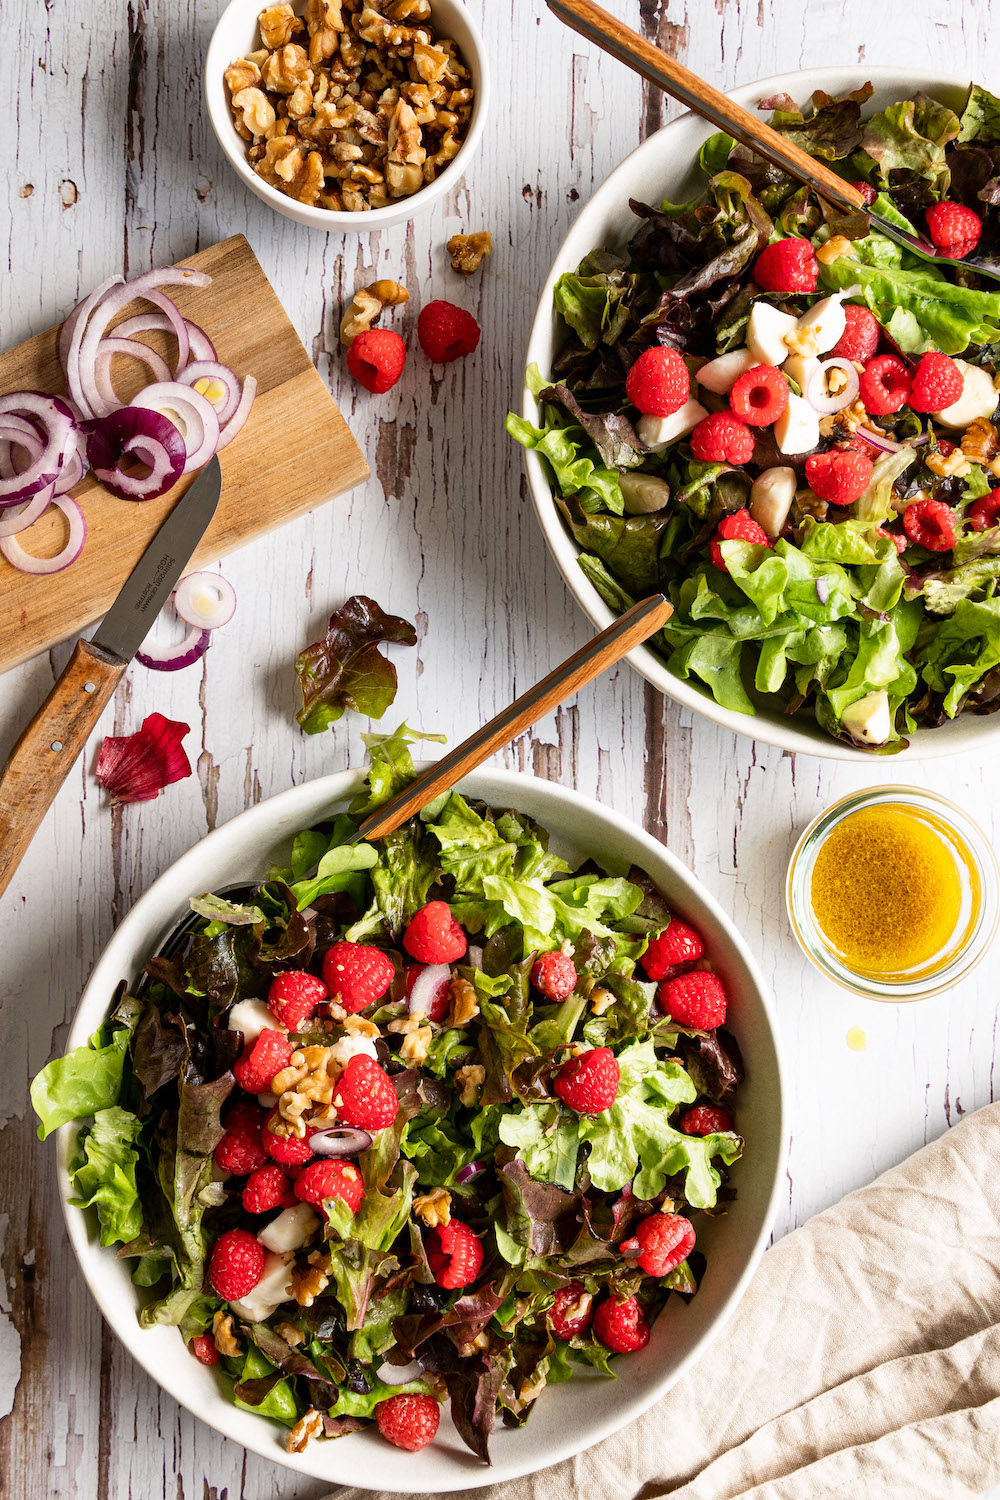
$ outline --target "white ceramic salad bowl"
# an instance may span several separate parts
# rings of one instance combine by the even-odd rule
[[[573,790],[489,767],[464,780],[460,790],[496,805],[517,807],[549,829],[557,851],[573,859],[591,853],[615,872],[624,873],[634,861],[644,867],[680,913],[700,930],[731,997],[731,1026],[742,1048],[747,1075],[740,1092],[739,1127],[746,1140],[745,1154],[731,1175],[738,1194],[727,1215],[708,1221],[698,1235],[709,1265],[700,1289],[689,1305],[673,1297],[655,1326],[651,1343],[642,1353],[620,1360],[617,1380],[581,1377],[544,1393],[530,1422],[521,1430],[498,1429],[493,1441],[493,1467],[482,1465],[466,1448],[445,1414],[436,1442],[415,1457],[387,1445],[374,1430],[310,1446],[300,1455],[286,1455],[279,1426],[230,1404],[212,1371],[194,1361],[175,1328],[140,1329],[128,1265],[100,1247],[89,1216],[69,1204],[73,1193],[68,1167],[77,1128],[64,1126],[59,1137],[59,1184],[68,1231],[86,1281],[110,1325],[134,1357],[169,1394],[222,1434],[273,1461],[331,1484],[351,1484],[409,1494],[469,1491],[535,1471],[574,1455],[635,1419],[678,1379],[736,1308],[765,1246],[783,1177],[785,1138],[781,1069],[771,1000],[756,964],[731,923],[691,874],[654,839]],[[259,805],[209,835],[172,866],[138,902],[120,926],[94,969],[71,1028],[68,1047],[82,1046],[105,1018],[119,981],[133,979],[186,912],[190,895],[261,877],[281,848],[297,832],[347,806],[363,774],[345,771],[290,790]]]
[[[548,375],[565,333],[553,310],[553,290],[560,275],[574,270],[592,249],[624,245],[638,224],[628,207],[630,198],[653,204],[665,199],[681,203],[692,197],[704,180],[697,167],[697,152],[713,127],[688,112],[646,140],[606,180],[582,210],[559,251],[543,287],[526,354],[526,367],[535,364]],[[763,711],[752,717],[718,706],[709,693],[671,673],[663,659],[647,647],[639,647],[627,659],[661,693],[719,725],[790,751],[841,760],[870,760],[866,752],[832,738],[805,717],[794,719]],[[870,80],[875,89],[866,113],[922,90],[960,110],[967,93],[968,79],[917,70],[859,66],[805,70],[780,75],[734,89],[731,98],[754,111],[761,100],[782,92],[803,103],[817,88],[835,96]],[[541,458],[526,450],[525,465],[532,500],[545,540],[572,595],[596,628],[604,629],[615,616],[578,565],[579,547],[562,522]],[[909,748],[899,753],[902,760],[930,758],[981,749],[1000,732],[1000,718],[965,715],[936,729],[921,729],[909,737]],[[530,422],[538,422],[539,406],[525,385],[520,413]]]

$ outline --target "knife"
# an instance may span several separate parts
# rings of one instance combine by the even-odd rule
[[[215,515],[223,487],[219,458],[214,457],[177,503],[145,551],[92,640],[81,639],[51,693],[15,745],[0,775],[0,896],[5,891],[38,828],[111,697],[182,574]]]

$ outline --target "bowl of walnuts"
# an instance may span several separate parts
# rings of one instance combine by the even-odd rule
[[[288,0],[262,6],[261,0],[232,0],[218,21],[207,55],[205,85],[210,121],[230,165],[253,193],[283,216],[330,233],[370,230],[404,222],[442,196],[462,178],[482,135],[489,101],[489,77],[482,34],[460,0]]]

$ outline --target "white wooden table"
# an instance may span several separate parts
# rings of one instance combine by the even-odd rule
[[[54,1201],[53,1152],[35,1141],[27,1081],[61,1045],[81,988],[115,924],[156,876],[211,827],[293,783],[362,760],[361,722],[345,719],[329,737],[305,740],[295,727],[294,658],[345,596],[362,589],[418,623],[419,649],[396,653],[402,688],[390,716],[458,739],[586,638],[589,629],[544,550],[524,497],[519,453],[502,433],[542,276],[582,199],[667,111],[631,76],[561,29],[537,0],[470,0],[492,47],[496,97],[483,154],[453,198],[407,229],[332,239],[277,218],[234,182],[200,107],[200,63],[222,0],[5,0],[0,100],[6,146],[0,321],[5,346],[51,324],[106,275],[164,264],[238,230],[245,232],[372,463],[369,485],[228,560],[224,569],[239,590],[240,611],[200,666],[174,676],[132,670],[2,902],[0,1097],[0,1237],[6,1231],[0,1299],[0,1488],[25,1500],[73,1496],[111,1500],[315,1500],[326,1488],[241,1451],[177,1408],[122,1351],[84,1291]],[[997,1058],[995,969],[989,965],[947,998],[898,1009],[844,997],[807,968],[788,932],[782,904],[782,871],[795,836],[820,807],[895,770],[793,758],[680,712],[623,667],[511,749],[507,763],[595,795],[658,834],[691,866],[741,927],[774,986],[790,1064],[792,1134],[787,1193],[774,1232],[781,1234],[992,1099]],[[990,0],[881,0],[876,20],[868,0],[728,0],[720,4],[617,0],[618,11],[723,86],[824,62],[927,64],[1000,82],[986,65]],[[441,294],[473,307],[485,330],[479,354],[432,381],[419,355],[389,397],[370,398],[347,378],[336,337],[341,302],[376,274],[403,279],[419,301]],[[90,773],[101,734],[131,732],[154,709],[190,723],[196,774],[155,803],[111,814]],[[902,773],[956,799],[986,823],[1000,815],[996,770],[971,755]],[[68,655],[61,647],[0,681],[0,759]],[[496,254],[469,284],[450,271],[443,243],[453,231],[489,227]],[[858,1023],[872,1035],[867,1052],[849,1051],[845,1033]]]

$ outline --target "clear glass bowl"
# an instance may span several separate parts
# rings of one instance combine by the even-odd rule
[[[982,832],[961,808],[940,795],[915,788],[891,785],[859,791],[838,802],[817,817],[800,837],[789,863],[786,882],[786,902],[792,929],[803,951],[816,968],[840,986],[871,999],[893,1002],[920,1000],[953,988],[975,967],[990,946],[1000,921],[1000,870],[994,850]],[[926,817],[938,834],[952,841],[962,887],[962,909],[949,946],[921,968],[893,976],[856,972],[832,949],[813,912],[810,892],[817,854],[834,828],[851,814],[887,803]]]

